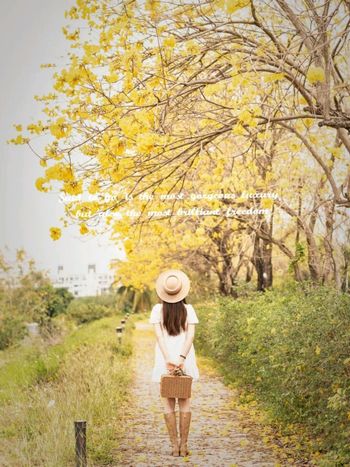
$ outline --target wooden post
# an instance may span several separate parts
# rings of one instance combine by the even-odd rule
[[[76,467],[87,467],[86,450],[86,421],[80,420],[74,422],[75,428],[75,443],[76,463]]]

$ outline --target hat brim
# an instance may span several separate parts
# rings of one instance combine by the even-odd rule
[[[184,299],[188,295],[190,288],[190,279],[183,271],[175,269],[171,269],[163,272],[157,277],[155,288],[156,288],[156,292],[159,298],[164,301],[170,303],[175,303],[180,301]],[[178,293],[174,294],[169,294],[164,291],[163,286],[165,279],[171,274],[176,274],[181,281],[182,285],[181,289]]]

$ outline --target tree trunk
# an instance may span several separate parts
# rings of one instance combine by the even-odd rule
[[[328,282],[331,272],[333,272],[333,277],[335,280],[335,273],[333,249],[332,240],[333,240],[334,222],[334,202],[330,201],[324,206],[326,219],[326,233],[324,239],[324,258],[322,276],[322,284]]]
[[[253,271],[253,267],[247,262],[245,266],[246,267],[246,271],[245,282],[248,283],[252,280]]]
[[[348,245],[344,245],[342,249],[344,260],[343,274],[341,284],[341,289],[344,293],[348,293],[349,291],[349,275],[348,273],[350,261],[350,248]]]
[[[234,284],[231,276],[228,272],[228,271],[223,270],[225,271],[218,273],[219,281],[219,290],[222,295],[229,296],[236,298],[238,297],[237,291],[234,288]]]
[[[295,254],[296,260],[293,264],[294,276],[296,281],[300,282],[303,280],[299,264],[300,257],[298,256],[301,254],[300,249],[300,233],[301,227],[297,217],[296,222],[296,226],[295,249]],[[299,178],[298,185],[298,217],[300,218],[301,217],[302,209],[302,199],[301,192],[303,184],[301,178]]]
[[[257,233],[255,235],[254,241],[254,245],[252,261],[256,270],[257,276],[257,290],[260,291],[264,291],[265,289],[265,280],[264,261],[261,242],[261,239]]]

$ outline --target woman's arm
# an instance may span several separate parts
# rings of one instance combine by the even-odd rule
[[[182,347],[180,354],[187,356],[188,353],[192,345],[194,339],[195,329],[195,324],[188,324],[188,328],[187,328],[185,341]],[[184,358],[179,356],[179,359],[182,364],[185,360]]]
[[[155,323],[154,326],[155,331],[157,340],[162,353],[166,362],[169,361],[170,357],[166,346],[163,334],[160,323]]]

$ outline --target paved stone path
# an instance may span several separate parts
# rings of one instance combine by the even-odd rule
[[[126,430],[126,435],[122,442],[121,450],[122,460],[118,465],[138,467],[149,466],[177,466],[186,463],[191,466],[245,467],[249,466],[272,467],[283,465],[274,456],[273,452],[267,448],[259,437],[245,431],[238,421],[238,417],[235,409],[230,408],[229,402],[232,397],[232,390],[223,384],[222,377],[206,374],[198,363],[200,374],[200,381],[193,381],[191,403],[192,418],[188,440],[189,456],[185,457],[172,457],[170,442],[163,417],[163,407],[159,392],[159,383],[150,382],[153,364],[155,339],[152,325],[144,321],[137,321],[134,333],[134,354],[132,361],[134,376],[132,406],[125,416]],[[175,409],[178,413],[178,404]]]

